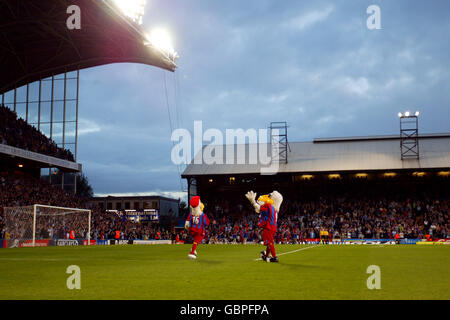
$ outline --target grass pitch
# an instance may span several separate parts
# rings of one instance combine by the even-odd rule
[[[188,260],[187,256],[191,245],[122,245],[124,246],[59,247],[0,249],[0,299],[100,299],[215,300],[348,299],[450,299],[450,246],[384,245],[326,245],[322,246],[280,245],[275,246],[280,258],[280,263],[267,263],[256,260],[264,246],[258,245],[199,245],[197,260]],[[67,277],[66,268],[71,265],[78,265],[81,271],[81,290],[69,290],[66,285]],[[366,283],[369,276],[366,272],[369,265],[378,265],[381,270],[381,290],[369,290]]]

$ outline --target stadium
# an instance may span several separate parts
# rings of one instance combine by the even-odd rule
[[[0,40],[0,61],[2,65],[0,80],[0,300],[7,300],[276,300],[448,300],[450,283],[449,268],[450,132],[419,133],[420,114],[414,110],[398,113],[399,126],[390,128],[392,134],[382,135],[321,138],[305,141],[291,141],[287,131],[296,128],[293,122],[268,122],[268,142],[255,142],[244,132],[243,143],[202,145],[178,175],[187,183],[186,200],[160,195],[95,196],[84,172],[85,166],[79,158],[80,71],[94,67],[124,63],[140,64],[170,72],[176,72],[178,55],[169,44],[146,34],[141,26],[145,1],[86,0],[62,1],[0,0]],[[255,191],[258,197],[277,191],[283,196],[273,241],[279,261],[262,259],[259,252],[265,249],[266,240],[260,228],[260,213],[246,197],[248,191]],[[199,196],[209,223],[200,243],[185,227],[197,205],[191,201]],[[263,174],[266,164],[255,161],[252,153],[269,155],[275,171]],[[78,26],[77,15],[82,14],[82,27]],[[74,278],[81,271],[81,278]]]

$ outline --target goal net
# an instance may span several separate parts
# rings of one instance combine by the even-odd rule
[[[14,207],[4,207],[5,231],[5,235],[4,246],[9,248],[14,247],[29,247],[59,245],[72,245],[85,244],[90,245],[91,210],[85,209],[59,207],[42,205],[36,204],[37,205]]]

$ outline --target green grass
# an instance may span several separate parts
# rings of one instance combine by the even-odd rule
[[[450,299],[450,246],[424,246],[410,245],[382,246],[358,245],[336,246],[319,246],[281,256],[278,264],[255,261],[263,247],[259,245],[200,245],[198,249],[198,260],[187,260],[190,245],[123,245],[125,246],[59,247],[0,249],[0,299],[162,299],[179,300],[216,299],[223,300],[262,299],[267,300],[292,299]],[[70,265],[78,265],[81,270],[81,290],[69,290],[66,286],[66,268]],[[370,275],[365,272],[369,265],[378,265],[381,269],[381,290],[369,290],[365,284]],[[306,247],[298,245],[276,245],[277,252],[281,254]]]

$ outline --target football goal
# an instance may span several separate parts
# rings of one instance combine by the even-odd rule
[[[85,209],[60,207],[36,204],[28,206],[8,207],[4,207],[5,228],[6,226],[5,235],[4,247],[30,247],[56,245],[67,245],[74,244],[78,245],[78,240],[83,244],[90,245],[91,221],[91,210]]]

